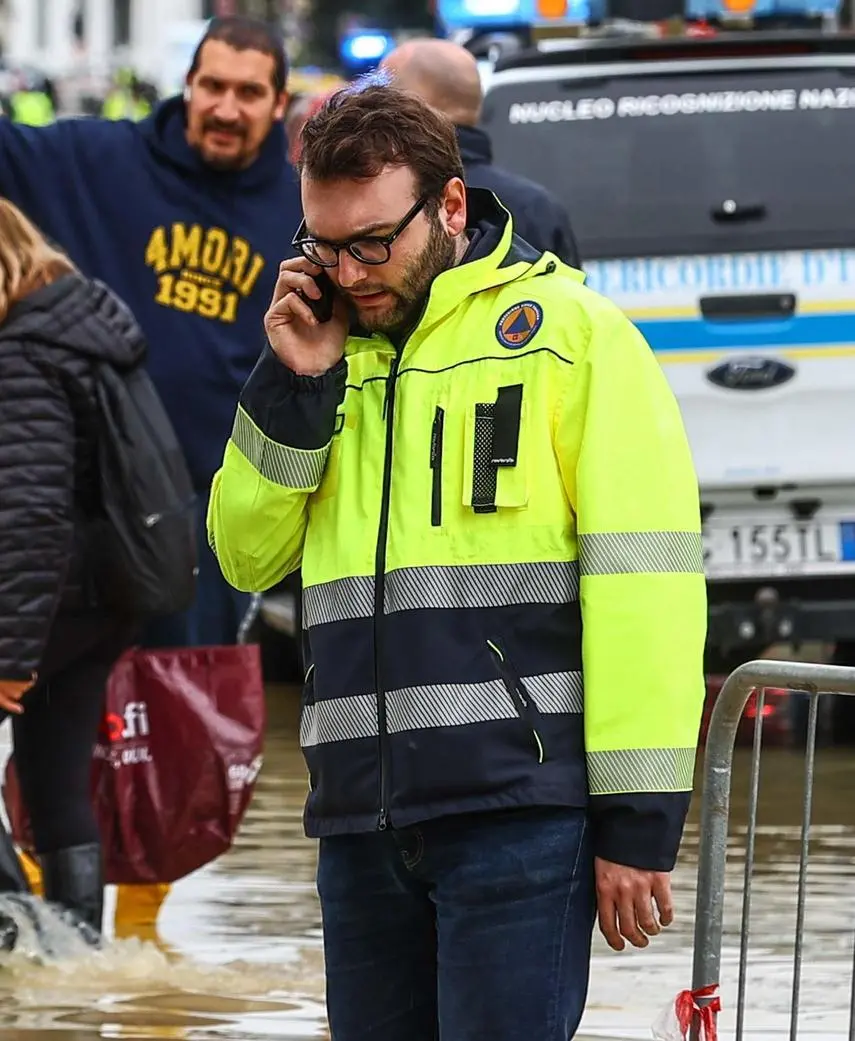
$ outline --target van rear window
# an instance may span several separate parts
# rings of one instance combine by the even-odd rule
[[[581,81],[556,79],[494,83],[485,103],[484,124],[493,141],[496,163],[546,185],[568,206],[584,258],[851,246],[855,240],[855,69],[781,67],[770,69],[659,73]]]

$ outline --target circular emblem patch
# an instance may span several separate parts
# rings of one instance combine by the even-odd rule
[[[526,301],[515,305],[507,310],[500,318],[496,328],[496,337],[500,344],[509,349],[514,350],[522,348],[534,337],[541,327],[543,320],[543,310],[540,305],[532,301]]]

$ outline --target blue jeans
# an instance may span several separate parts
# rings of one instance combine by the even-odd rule
[[[570,1041],[578,1027],[586,1002],[595,903],[592,848],[584,810],[531,808],[434,820],[408,830],[325,838],[320,843],[318,886],[323,915],[328,1010],[333,1041]]]
[[[249,594],[241,593],[229,586],[222,574],[219,564],[208,543],[206,525],[208,494],[200,494],[196,509],[198,564],[199,568],[195,603],[187,612],[152,620],[146,627],[141,644],[149,648],[192,647],[232,645],[236,643],[239,628],[250,607],[252,599]]]

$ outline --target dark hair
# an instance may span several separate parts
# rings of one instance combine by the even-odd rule
[[[283,35],[269,24],[260,20],[243,16],[229,16],[212,18],[207,30],[195,51],[188,75],[192,76],[198,71],[203,47],[210,40],[220,41],[238,51],[254,50],[269,56],[275,61],[273,84],[277,94],[285,90],[289,71]]]
[[[300,171],[313,180],[328,181],[348,179],[359,180],[374,178],[387,166],[410,167],[415,174],[419,194],[434,203],[440,199],[448,181],[453,178],[463,178],[464,170],[455,128],[448,119],[416,96],[391,86],[374,84],[347,88],[334,93],[303,128]]]

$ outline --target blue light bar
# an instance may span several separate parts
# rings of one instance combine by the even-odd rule
[[[361,67],[377,65],[395,46],[395,39],[388,33],[377,30],[364,30],[344,36],[340,42],[340,58],[349,67]]]
[[[437,11],[440,20],[447,30],[478,28],[505,27],[526,27],[530,22],[525,8],[533,8],[534,0],[439,0]]]
[[[438,17],[447,30],[505,28],[526,28],[548,24],[571,25],[586,24],[594,18],[602,17],[603,0],[566,0],[566,13],[560,18],[546,18],[539,13],[537,0],[438,0]]]
[[[687,0],[686,16],[692,19],[715,19],[744,16],[759,19],[766,17],[810,17],[839,14],[842,6],[842,0],[752,0],[694,0]]]

